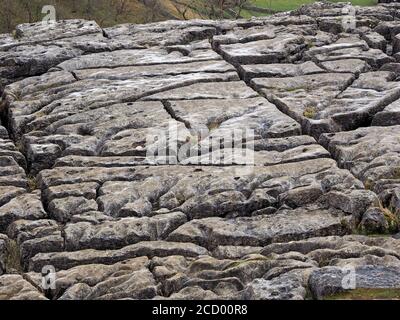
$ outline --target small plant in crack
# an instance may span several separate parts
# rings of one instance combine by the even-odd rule
[[[394,168],[393,172],[392,179],[400,179],[400,167],[395,167],[397,168]]]
[[[309,41],[306,41],[307,48],[310,49],[314,47],[315,47],[315,42],[311,40],[307,40]]]
[[[176,194],[175,197],[179,204],[180,205],[184,204],[185,203],[187,199],[186,198],[182,193],[178,193],[180,194]]]
[[[13,31],[12,32],[12,37],[17,40],[18,39],[20,39],[20,35],[18,34],[16,30],[15,30]]]
[[[16,149],[21,153],[24,154],[24,146],[22,142],[21,141],[17,141],[15,144]]]
[[[302,90],[308,91],[306,90],[308,89],[302,86],[299,87],[295,87],[286,89],[285,91],[291,93],[289,92],[294,92]]]
[[[47,114],[43,111],[39,111],[35,113],[35,116],[38,118],[47,116]]]
[[[399,229],[399,220],[397,216],[397,215],[387,208],[382,208],[382,210],[387,221],[389,225],[389,233],[394,233],[398,231]]]
[[[224,270],[233,269],[231,268],[236,268],[250,264],[260,262],[266,261],[270,261],[272,259],[269,257],[252,257],[254,258],[250,258],[241,260],[234,261],[230,263],[224,267]]]
[[[8,273],[22,273],[23,269],[21,263],[21,256],[20,249],[18,245],[15,240],[9,240],[7,241],[6,252],[5,265],[7,274]]]
[[[312,106],[307,106],[309,107],[306,107],[303,113],[303,116],[309,119],[315,119],[317,112],[317,111],[316,107]]]
[[[372,181],[368,179],[366,181],[365,179],[364,186],[366,190],[370,190],[372,191],[374,187],[374,185],[373,181]]]
[[[209,131],[212,131],[218,129],[220,125],[220,123],[216,121],[211,121],[213,122],[209,122],[207,125]]]
[[[375,202],[375,206],[379,208],[382,212],[388,224],[387,233],[392,234],[398,232],[400,224],[399,218],[397,214],[393,212],[392,212],[391,208],[386,207],[382,202],[381,200],[377,198]]]
[[[354,162],[357,157],[357,156],[355,153],[348,150],[346,150],[342,152],[341,151],[339,161],[342,167],[349,170],[352,168]]]
[[[37,178],[35,176],[29,175],[27,178],[27,183],[28,189],[30,192],[35,190],[39,188],[38,187]]]

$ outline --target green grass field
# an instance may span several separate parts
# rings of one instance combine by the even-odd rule
[[[253,0],[253,4],[259,7],[268,8],[278,11],[285,11],[292,10],[297,8],[303,4],[312,3],[316,0]],[[375,5],[377,2],[377,0],[354,0],[349,2],[351,2],[355,5],[361,5],[366,6]],[[342,0],[330,0],[333,2],[346,2],[348,1]]]
[[[276,11],[288,11],[296,9],[302,5],[312,3],[317,1],[315,0],[251,0],[252,5],[262,8],[267,8]],[[371,6],[377,4],[377,0],[350,0],[353,4],[363,6]],[[266,15],[262,13],[245,10],[241,11],[241,16],[245,18],[249,18],[253,16],[261,16]],[[349,0],[329,0],[332,2],[348,2]]]

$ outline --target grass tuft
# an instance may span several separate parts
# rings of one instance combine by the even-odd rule
[[[27,183],[29,192],[31,192],[37,189],[38,189],[38,185],[36,177],[32,176],[28,176],[27,179]]]
[[[392,178],[395,179],[400,179],[400,167],[396,167],[395,169],[394,167],[393,174]]]
[[[6,272],[8,273],[12,273],[16,272],[21,273],[23,270],[21,263],[21,256],[20,249],[15,240],[9,240],[7,241],[6,254],[5,262]]]
[[[248,263],[255,262],[266,261],[271,260],[267,257],[258,257],[256,258],[251,258],[243,260],[240,260],[234,261],[226,266],[224,269],[225,270],[226,270],[239,267]]]
[[[304,117],[311,119],[315,119],[317,113],[317,109],[315,107],[311,106],[308,107],[307,106],[303,113]]]
[[[384,288],[359,288],[357,289],[351,290],[339,293],[329,296],[325,297],[325,300],[400,300],[400,289]]]

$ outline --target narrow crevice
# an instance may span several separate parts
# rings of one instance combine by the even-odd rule
[[[76,81],[80,81],[82,79],[79,79],[77,75],[74,71],[70,71],[71,75],[73,76]]]
[[[113,39],[109,36],[104,28],[101,28],[102,34],[104,38],[112,40],[110,39]]]
[[[19,164],[24,170],[27,176],[27,180],[30,173],[30,167],[31,165],[24,148],[22,142],[21,137],[17,138],[12,134],[12,131],[10,126],[9,115],[9,109],[6,103],[5,102],[0,100],[0,118],[1,122],[0,125],[2,125],[6,130],[8,134],[8,139],[14,144],[15,148],[16,152],[17,151],[24,157],[26,166],[21,164]],[[17,163],[18,163],[17,159],[15,159]],[[28,187],[29,189],[29,184]]]
[[[26,281],[30,284],[46,297],[47,299],[51,300],[53,299],[53,295],[51,292],[51,290],[44,290],[41,285],[32,280],[31,276],[30,278],[26,273],[21,274],[21,275],[25,281]]]
[[[354,74],[353,75],[353,76],[351,80],[352,81],[350,81],[344,85],[344,86],[340,91],[334,98],[334,99],[338,99],[340,95],[344,92],[354,84],[354,82],[358,80],[360,76],[360,74],[356,74],[358,73]]]
[[[6,107],[6,102],[0,98],[0,125],[1,125],[6,129],[9,136],[10,136],[9,129],[8,121],[7,118],[8,110]]]
[[[187,129],[190,130],[192,129],[189,122],[177,116],[174,111],[172,107],[170,102],[166,100],[161,100],[161,102],[163,105],[165,110],[170,116],[173,119],[184,124]]]

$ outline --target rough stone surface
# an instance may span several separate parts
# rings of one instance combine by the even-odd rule
[[[47,300],[43,293],[41,292],[29,282],[24,279],[21,275],[4,275],[0,277],[0,300]]]
[[[384,4],[373,7],[355,7],[355,28],[347,23],[346,4],[319,2],[293,11],[260,18],[213,21],[201,20],[169,21],[140,25],[127,24],[102,29],[93,21],[75,20],[59,21],[49,29],[41,23],[19,25],[13,34],[0,35],[0,269],[0,299],[233,299],[282,300],[323,299],[347,292],[343,280],[355,281],[357,290],[399,289],[400,243],[398,236],[400,216],[400,17],[398,4]],[[42,268],[54,266],[56,283],[54,291],[42,288]]]
[[[377,194],[381,204],[395,212],[399,211],[398,195],[400,184],[400,166],[398,154],[398,142],[399,136],[397,132],[400,128],[399,126],[386,126],[384,127],[376,127],[362,128],[349,132],[344,132],[333,134],[324,134],[320,140],[327,148],[338,162],[340,166],[348,169],[363,182],[366,187]]]
[[[386,106],[382,111],[381,111],[376,114],[375,115],[371,123],[375,126],[392,126],[399,125],[400,123],[400,104],[398,100]]]

